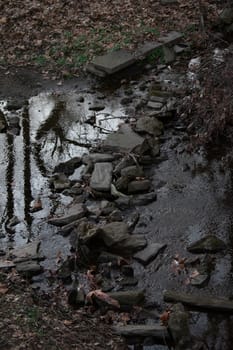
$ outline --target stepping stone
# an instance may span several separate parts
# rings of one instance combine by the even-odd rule
[[[128,51],[124,49],[119,49],[121,50],[114,51],[104,55],[96,57],[92,62],[92,63],[96,69],[103,71],[109,74],[112,74],[125,68],[133,64],[136,60],[136,58]]]
[[[145,248],[145,249],[134,255],[134,258],[144,265],[146,265],[152,261],[154,259],[155,259],[161,250],[166,247],[166,244],[153,243],[149,245]]]
[[[63,226],[71,223],[72,222],[77,220],[80,219],[85,216],[86,212],[86,207],[85,209],[84,205],[79,203],[80,204],[76,204],[69,208],[67,212],[64,216],[59,217],[48,220],[48,223],[57,226]]]
[[[104,162],[102,163],[95,163],[94,171],[93,171],[90,183],[91,188],[97,191],[106,192],[110,191],[112,178],[112,174],[113,168],[112,163]]]
[[[87,155],[85,155],[83,156],[82,161],[84,164],[88,164],[90,162],[94,163],[111,162],[115,159],[114,158],[111,154],[97,153],[91,153]]]
[[[136,57],[138,58],[142,56],[146,56],[153,52],[153,51],[162,47],[162,44],[158,42],[146,42],[137,49],[136,53]]]
[[[107,76],[107,72],[106,74],[105,72],[98,69],[91,63],[87,65],[86,68],[87,71],[102,78],[106,77]]]
[[[36,241],[29,243],[22,246],[14,249],[10,252],[10,256],[14,258],[14,263],[29,260],[39,260],[43,259],[43,257],[39,255],[39,249],[41,242],[39,241]]]
[[[142,137],[134,132],[129,125],[125,124],[122,124],[117,132],[110,134],[103,142],[103,148],[107,150],[111,150],[113,152],[124,152],[129,153],[133,150],[135,154],[136,153],[142,154],[150,149],[150,147],[147,141]]]
[[[114,326],[113,328],[114,332],[115,332],[120,335],[127,338],[132,338],[132,339],[140,337],[141,338],[149,338],[147,337],[157,340],[160,344],[160,341],[163,345],[166,340],[166,344],[167,343],[169,339],[169,335],[167,329],[167,327],[157,324],[153,324],[149,325],[141,324],[143,325],[134,325]]]

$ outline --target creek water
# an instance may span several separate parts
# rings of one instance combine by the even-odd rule
[[[151,178],[158,195],[157,201],[142,208],[136,208],[141,215],[135,231],[146,236],[148,242],[166,243],[167,247],[163,253],[146,267],[134,261],[135,275],[138,279],[138,288],[145,288],[148,301],[157,304],[162,310],[165,306],[162,300],[163,291],[170,288],[197,294],[229,297],[233,295],[232,275],[233,271],[233,236],[232,215],[233,210],[232,179],[230,170],[222,168],[217,158],[208,156],[204,151],[189,154],[185,150],[187,132],[181,128],[177,128],[178,120],[174,120],[165,126],[160,158],[146,169],[147,175]],[[115,130],[121,122],[134,116],[136,102],[147,95],[147,91],[139,88],[141,81],[131,83],[130,90],[134,91],[131,97],[132,104],[126,106],[121,103],[123,97],[128,98],[129,88],[119,88],[92,93],[86,89],[81,91],[42,93],[29,99],[28,104],[24,109],[13,112],[6,109],[7,101],[1,101],[1,106],[10,124],[14,117],[19,118],[18,132],[0,133],[0,165],[1,183],[0,192],[1,198],[0,207],[1,227],[0,250],[6,250],[23,244],[38,237],[41,241],[41,249],[46,258],[42,264],[48,269],[53,269],[58,254],[64,257],[69,256],[70,247],[67,239],[56,234],[56,229],[47,223],[47,218],[58,208],[63,209],[73,198],[58,194],[55,199],[48,182],[56,164],[89,152],[90,148],[98,145],[102,139]],[[175,274],[171,267],[175,255],[188,258],[193,256],[187,252],[187,245],[209,233],[215,234],[226,242],[227,250],[213,256],[213,267],[208,285],[202,288],[195,287],[187,284],[188,274]],[[222,315],[192,312],[190,318],[192,332],[206,343],[210,350],[232,349],[232,318]],[[31,208],[31,201],[38,198],[42,200],[42,210],[32,213]],[[144,346],[145,350],[165,349],[165,346]],[[11,223],[15,216],[19,222],[13,227]],[[80,179],[80,170],[71,179]],[[97,106],[98,111],[90,111]]]

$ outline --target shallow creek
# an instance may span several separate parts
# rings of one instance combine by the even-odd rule
[[[230,172],[220,166],[218,160],[208,156],[203,152],[188,154],[185,150],[186,133],[176,120],[168,123],[163,136],[160,157],[146,170],[158,195],[157,201],[144,207],[136,208],[141,216],[134,232],[145,235],[149,242],[167,243],[167,247],[161,255],[145,267],[134,261],[135,275],[138,279],[138,288],[146,288],[146,295],[149,302],[156,303],[162,310],[165,306],[162,300],[163,290],[172,288],[181,291],[194,292],[199,295],[223,296],[228,297],[233,296],[232,276],[233,258],[233,233],[232,216],[233,208],[232,181]],[[39,94],[30,99],[26,108],[14,112],[5,110],[6,101],[1,101],[1,109],[5,111],[9,123],[19,117],[19,125],[10,132],[0,134],[0,166],[1,182],[0,193],[1,197],[0,208],[1,225],[0,230],[0,251],[21,245],[38,237],[41,241],[41,249],[47,260],[42,263],[46,269],[54,269],[55,261],[58,255],[65,257],[69,254],[70,247],[67,239],[56,234],[57,228],[47,224],[47,219],[59,204],[68,205],[73,199],[61,194],[54,199],[48,180],[55,166],[75,156],[80,156],[86,153],[102,139],[115,130],[121,122],[132,117],[132,109],[137,101],[146,97],[147,90],[139,89],[139,82],[132,82],[130,89],[134,90],[131,104],[126,106],[120,102],[126,95],[123,87],[109,92],[105,90],[100,93],[84,90],[65,93],[60,91]],[[172,262],[176,254],[189,259],[192,255],[186,251],[186,246],[209,233],[215,234],[227,244],[227,250],[214,256],[214,264],[208,285],[202,288],[191,286],[187,281],[188,275],[184,273],[176,274],[172,269]],[[232,318],[222,315],[191,312],[191,331],[207,344],[209,349],[232,349]],[[39,198],[42,202],[42,210],[32,213],[30,209],[32,200]],[[144,346],[145,350],[167,349],[167,346]],[[15,216],[20,222],[12,229],[9,224]],[[71,180],[80,179],[80,168],[71,176]],[[38,277],[36,282],[41,283],[43,277]],[[91,111],[92,107],[97,111]]]

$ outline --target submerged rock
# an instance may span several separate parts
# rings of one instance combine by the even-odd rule
[[[178,350],[187,350],[193,348],[192,345],[191,336],[189,328],[189,318],[187,312],[186,313],[183,305],[179,303],[179,304],[174,305],[173,309],[168,322],[168,328],[172,336],[172,338],[175,344],[175,349]]]
[[[216,253],[220,251],[225,249],[226,247],[225,243],[220,239],[214,235],[206,235],[206,236],[199,240],[193,243],[189,246],[187,248],[188,251],[192,253]]]
[[[23,275],[28,278],[30,278],[34,276],[35,275],[40,274],[43,270],[42,266],[40,266],[38,262],[33,260],[26,260],[28,261],[21,262],[16,264],[16,268],[17,272]]]

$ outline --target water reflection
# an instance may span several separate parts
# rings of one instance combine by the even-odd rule
[[[70,92],[68,93],[43,93],[31,98],[28,103],[23,109],[16,112],[10,112],[6,110],[6,101],[0,102],[0,108],[4,113],[9,122],[12,117],[19,116],[21,123],[21,130],[18,136],[13,135],[10,130],[5,134],[0,134],[0,143],[2,151],[0,158],[1,186],[1,195],[2,199],[0,208],[1,220],[1,232],[7,236],[1,242],[2,248],[7,247],[9,238],[14,238],[16,245],[30,239],[32,235],[41,234],[41,222],[45,221],[50,213],[53,203],[48,199],[50,192],[47,178],[52,172],[57,163],[65,161],[71,158],[88,152],[89,148],[94,146],[111,132],[116,130],[125,117],[125,113],[118,99],[106,102],[99,112],[92,110],[100,103],[93,94],[86,92],[82,94],[82,100],[77,93]],[[37,213],[31,213],[30,208],[31,200],[41,198],[42,204],[42,210]],[[14,227],[10,224],[15,216],[19,222]]]

